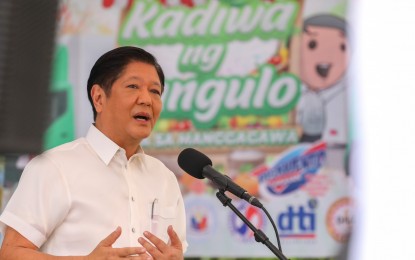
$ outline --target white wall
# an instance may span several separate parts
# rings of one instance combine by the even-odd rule
[[[415,208],[415,172],[414,168],[415,120],[413,116],[415,109],[415,38],[413,34],[415,22],[415,2],[406,0],[386,1],[367,0],[362,2],[356,0],[353,7],[352,19],[356,34],[355,49],[356,66],[352,72],[356,84],[353,84],[355,97],[356,132],[358,141],[361,141],[353,174],[356,176],[358,205],[356,224],[357,230],[352,245],[351,259],[377,260],[382,259],[413,259]]]

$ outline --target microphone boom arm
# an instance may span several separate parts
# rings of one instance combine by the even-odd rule
[[[227,205],[254,233],[254,236],[256,241],[266,245],[280,260],[288,260],[277,247],[270,242],[268,238],[261,230],[256,228],[231,202],[232,200],[228,197],[225,194],[223,189],[220,189],[216,194],[216,196],[226,208]]]

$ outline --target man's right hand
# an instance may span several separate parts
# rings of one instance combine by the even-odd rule
[[[152,259],[144,247],[136,247],[114,248],[112,246],[116,240],[121,236],[121,228],[119,227],[113,232],[99,243],[95,249],[87,256],[55,256],[39,252],[39,248],[11,227],[7,227],[2,245],[0,249],[0,259],[3,260],[29,259],[44,260],[56,260],[60,259],[65,260],[94,260],[117,259],[132,259],[139,260]]]
[[[149,259],[153,259],[147,253],[145,247],[133,247],[117,248],[113,248],[112,246],[116,240],[120,237],[122,231],[120,227],[117,227],[117,229],[99,243],[95,249],[87,256],[86,256],[85,260],[111,259],[137,259],[135,260],[142,259],[144,260]]]

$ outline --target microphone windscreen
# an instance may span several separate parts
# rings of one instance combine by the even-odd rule
[[[178,165],[186,172],[194,177],[199,179],[203,179],[204,178],[203,173],[203,168],[208,165],[212,166],[212,161],[204,154],[192,148],[186,148],[179,154],[178,159]]]

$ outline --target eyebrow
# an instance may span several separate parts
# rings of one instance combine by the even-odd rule
[[[132,77],[129,77],[125,80],[122,82],[125,83],[131,80],[137,80],[141,82],[145,81],[140,77],[134,76],[130,76]],[[155,81],[151,81],[152,86],[153,85],[156,85],[161,87],[161,84],[159,82]]]
[[[312,32],[310,31],[306,28],[305,27],[304,32],[310,35],[314,36],[318,35],[318,32]]]

